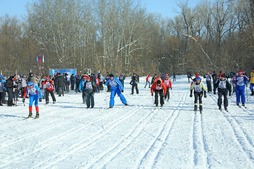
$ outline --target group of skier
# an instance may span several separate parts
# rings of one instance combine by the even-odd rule
[[[8,98],[7,105],[11,106],[16,104],[12,101],[18,100],[19,91],[20,89],[23,103],[25,104],[25,99],[29,97],[29,111],[28,118],[32,117],[32,105],[34,104],[36,112],[35,118],[39,118],[39,109],[38,102],[41,102],[45,97],[45,103],[49,105],[49,96],[50,94],[54,105],[56,101],[55,92],[57,92],[58,96],[64,96],[64,93],[69,91],[69,84],[71,84],[71,90],[75,90],[77,92],[82,92],[82,98],[88,109],[95,107],[94,93],[103,90],[103,84],[107,86],[108,92],[110,92],[109,108],[113,108],[115,103],[114,99],[117,94],[124,105],[128,105],[126,98],[123,94],[124,90],[125,77],[122,73],[118,78],[111,73],[104,78],[99,71],[97,75],[93,74],[75,75],[72,74],[68,81],[66,74],[62,74],[58,73],[52,77],[50,76],[43,76],[40,80],[32,73],[30,73],[28,78],[24,75],[20,77],[16,74],[6,79],[1,74],[0,79],[0,106],[4,102],[5,92],[8,92]],[[222,105],[227,112],[228,110],[228,95],[230,96],[234,91],[236,94],[236,105],[245,107],[245,87],[250,82],[251,95],[254,95],[254,67],[249,78],[241,70],[233,75],[229,82],[227,74],[220,72],[218,76],[214,71],[212,75],[208,72],[202,77],[206,80],[207,87],[203,84],[201,76],[197,73],[193,79],[189,72],[187,76],[190,83],[190,97],[194,96],[194,110],[203,110],[202,101],[202,97],[207,97],[207,93],[212,93],[212,83],[213,85],[213,93],[218,95],[217,105],[220,110],[222,110]],[[144,88],[149,87],[152,96],[154,96],[154,103],[156,107],[164,105],[164,100],[170,101],[170,90],[172,90],[172,82],[168,74],[165,74],[158,76],[155,73],[153,77],[149,74],[146,77],[146,83]],[[133,96],[135,88],[136,94],[139,94],[138,83],[139,85],[139,76],[134,72],[129,83],[131,86],[131,93]]]

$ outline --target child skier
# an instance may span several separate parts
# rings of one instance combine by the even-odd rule
[[[92,109],[94,106],[94,94],[96,90],[96,85],[93,80],[92,82],[91,79],[89,76],[85,79],[87,80],[84,82],[83,93],[85,93],[86,97],[86,102],[87,108],[90,108],[90,105]]]
[[[163,106],[164,102],[164,97],[166,94],[167,88],[160,77],[157,77],[154,81],[152,85],[150,91],[151,89],[151,93],[152,97],[154,92],[155,94],[155,105],[158,106],[158,94],[160,97],[160,103],[161,107]]]
[[[217,103],[220,110],[221,110],[222,100],[222,94],[224,98],[224,108],[227,112],[228,102],[228,97],[227,99],[228,92],[230,97],[231,95],[231,85],[226,78],[226,74],[222,74],[219,80],[218,79],[215,85],[215,88],[218,88],[218,103]]]
[[[32,109],[33,101],[35,106],[36,111],[36,115],[35,118],[39,118],[39,112],[38,99],[40,103],[41,101],[42,103],[42,94],[38,86],[36,85],[32,82],[28,82],[27,86],[24,92],[23,99],[23,104],[25,101],[26,95],[29,94],[29,113],[28,118],[31,118],[32,116]]]
[[[172,83],[171,79],[170,79],[168,74],[166,74],[165,79],[163,81],[167,89],[166,90],[165,99],[167,99],[167,102],[170,98],[170,94],[169,89],[173,90],[172,89]]]
[[[206,89],[204,85],[201,81],[201,78],[200,77],[196,77],[196,79],[194,83],[193,82],[190,88],[190,97],[192,97],[193,89],[194,91],[194,111],[198,110],[197,109],[197,105],[198,105],[197,101],[199,100],[199,110],[202,111],[202,99],[203,93],[205,98],[206,98]]]

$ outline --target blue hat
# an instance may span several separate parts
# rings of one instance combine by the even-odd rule
[[[28,82],[27,86],[28,85],[29,86],[33,86],[35,84],[32,82]]]
[[[198,77],[197,76],[196,81],[201,81],[201,79],[202,78]]]

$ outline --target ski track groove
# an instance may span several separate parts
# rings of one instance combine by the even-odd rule
[[[84,167],[87,168],[94,168],[92,167],[99,168],[107,168],[106,165],[108,163],[114,159],[116,157],[125,149],[129,146],[131,142],[137,138],[144,129],[144,128],[148,123],[155,115],[153,110],[151,110],[150,113],[140,120],[138,124],[136,125],[134,129],[125,135],[125,139],[118,143],[112,148],[106,152],[105,152],[97,159],[95,159]],[[101,160],[103,164],[98,164]],[[103,160],[105,161],[102,161]],[[98,166],[99,165],[101,166]]]
[[[250,166],[252,166],[253,169],[254,167],[253,161],[254,159],[254,147],[253,143],[250,138],[248,134],[244,131],[242,127],[239,123],[232,115],[232,114],[223,110],[221,112],[223,116],[229,124],[234,134],[237,141],[241,148],[245,153],[249,162]],[[217,100],[215,96],[212,96],[213,101],[216,103]]]
[[[176,120],[179,116],[179,112],[180,112],[179,108],[174,108],[173,111],[169,117],[165,120],[164,124],[163,124],[152,142],[152,144],[147,149],[144,153],[143,157],[141,158],[139,163],[137,167],[135,168],[153,168],[154,163],[156,159],[159,155],[160,151],[165,143],[167,137],[169,137],[170,132]],[[185,93],[183,98],[182,96],[177,107],[184,104],[183,101],[185,97],[186,100],[187,93]],[[176,113],[177,109],[179,111]],[[158,144],[160,145],[155,145]],[[151,162],[152,161],[154,162]],[[150,164],[151,163],[153,164]]]
[[[47,123],[54,123],[54,125],[46,127],[44,127],[40,130],[38,130],[32,134],[30,133],[32,132],[26,132],[29,134],[25,135],[22,135],[22,138],[18,138],[17,140],[10,141],[9,140],[7,144],[1,145],[0,144],[0,149],[11,145],[15,144],[32,137],[39,135],[41,135],[41,134],[51,130],[53,128],[55,128],[64,124],[66,124],[66,123],[64,120],[63,123],[59,123],[55,124],[54,122],[60,122],[58,121],[60,120],[56,119],[54,120],[53,120]],[[0,142],[2,143],[4,142],[5,144],[6,140],[5,138],[5,140],[1,140]],[[68,116],[65,116],[65,118],[72,117],[72,115]],[[88,114],[87,114],[86,117],[90,115]],[[34,120],[32,119],[26,119],[29,120]],[[35,127],[33,128],[37,128],[39,127]],[[9,127],[11,127],[10,125]]]
[[[77,152],[81,149],[85,149],[86,148],[93,143],[93,142],[102,137],[115,128],[123,121],[127,119],[137,112],[139,110],[131,110],[119,119],[117,119],[111,122],[108,126],[104,126],[104,128],[91,136],[85,140],[83,138],[80,140],[78,140],[79,142],[71,146],[63,152],[61,152],[55,155],[50,157],[50,159],[47,159],[42,162],[41,162],[35,166],[34,166],[35,168],[39,167],[48,168],[52,168],[52,165],[59,162],[63,160],[69,156]],[[49,163],[49,161],[52,161],[52,160],[54,161]],[[81,127],[83,128],[87,127],[86,125],[85,127]],[[128,113],[131,112],[133,113]],[[86,144],[81,144],[84,143]],[[93,121],[92,123],[94,123]]]
[[[172,114],[176,113],[174,112],[177,111],[177,115],[172,122],[172,124],[168,131],[166,136],[162,143],[161,144],[160,149],[158,150],[154,160],[154,163],[152,164],[152,168],[156,168],[156,165],[160,155],[163,150],[164,147],[166,143],[170,138],[170,135],[176,120],[179,116],[180,112],[182,111],[181,108],[182,108],[184,103],[183,101],[185,101],[187,97],[187,93],[185,93],[184,97],[182,97],[177,107],[173,110]]]
[[[32,147],[36,150],[31,152],[30,151],[32,150],[28,149],[24,151],[13,154],[12,157],[13,160],[17,161],[23,158],[30,156],[30,155],[40,151],[41,150],[47,147],[48,147],[49,143],[54,142],[55,142],[56,145],[58,143],[52,140],[61,140],[69,136],[70,135],[77,133],[84,128],[85,128],[91,125],[96,122],[101,120],[106,119],[110,116],[114,115],[114,111],[113,111],[109,114],[105,114],[105,115],[100,117],[96,119],[92,122],[88,124],[85,126],[78,126],[74,127],[71,129],[59,135],[57,135],[40,143],[38,146],[37,144],[35,148],[34,146]],[[11,160],[6,159],[5,161],[10,161],[6,163],[2,165],[3,164],[0,164],[0,168],[4,167],[14,162]],[[52,145],[51,143],[50,145]]]

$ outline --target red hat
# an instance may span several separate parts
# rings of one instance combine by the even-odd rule
[[[90,76],[87,76],[86,79],[90,81]]]
[[[242,74],[244,72],[241,70],[239,70],[239,73]]]

